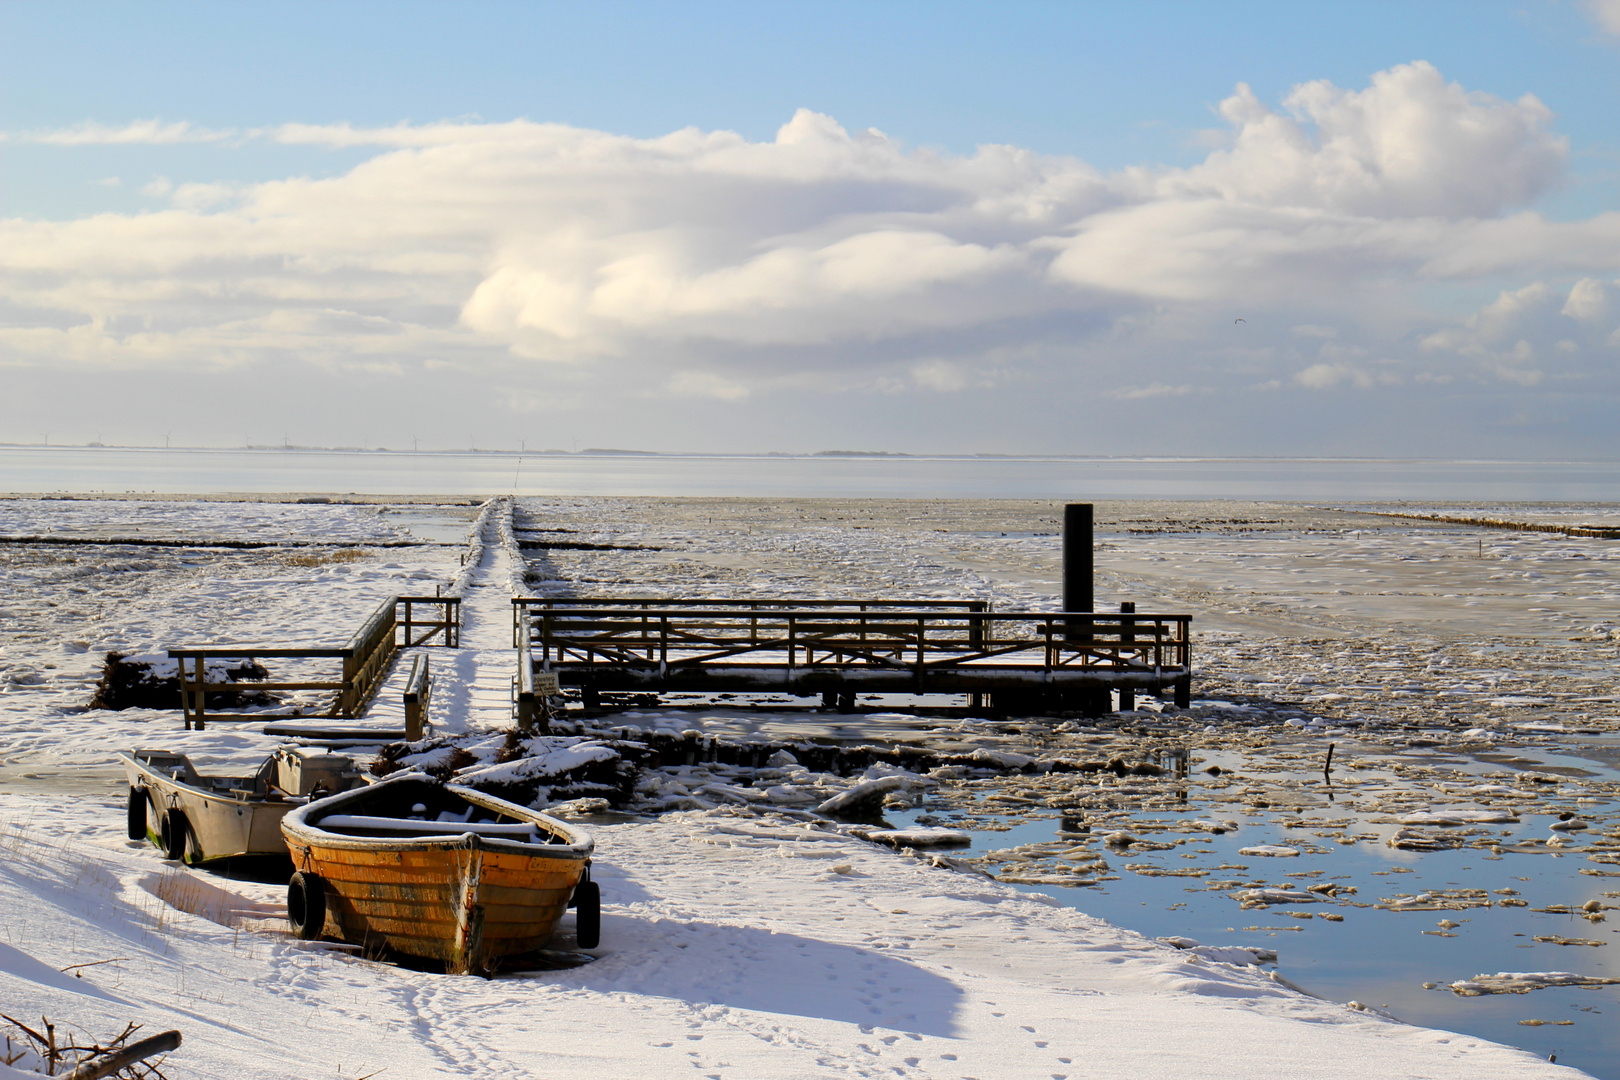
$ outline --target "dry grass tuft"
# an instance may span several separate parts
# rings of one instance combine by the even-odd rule
[[[93,1038],[86,1044],[78,1043],[78,1036],[70,1032],[58,1032],[58,1025],[43,1017],[36,1028],[9,1016],[0,1014],[0,1019],[21,1034],[18,1039],[6,1033],[0,1059],[5,1065],[22,1070],[32,1069],[49,1076],[65,1075],[81,1067],[101,1064],[103,1069],[116,1064],[110,1059],[132,1046],[131,1054],[147,1056],[161,1053],[165,1044],[151,1040],[158,1045],[136,1046],[130,1041],[141,1029],[140,1025],[129,1023],[122,1032],[104,1042]],[[134,1060],[113,1072],[95,1071],[94,1075],[135,1080],[166,1080],[165,1074],[154,1064]],[[171,1047],[178,1042],[178,1035],[171,1033],[167,1046]]]
[[[371,553],[361,548],[342,548],[330,551],[306,551],[281,555],[278,561],[284,566],[310,568],[326,565],[351,563],[373,557]]]

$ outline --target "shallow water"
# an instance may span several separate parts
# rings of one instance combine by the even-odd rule
[[[1208,459],[704,456],[559,455],[495,453],[189,449],[0,446],[0,490],[18,492],[277,492],[491,494],[726,496],[1020,498],[1246,498],[1310,500],[1363,499],[1620,501],[1620,471],[1613,463],[1331,459]]]
[[[1208,945],[1258,946],[1278,951],[1278,973],[1312,994],[1338,1001],[1356,1000],[1409,1022],[1483,1037],[1547,1055],[1609,1080],[1620,1076],[1620,987],[1548,988],[1527,993],[1460,997],[1447,984],[1498,971],[1573,971],[1589,976],[1620,979],[1620,923],[1532,910],[1554,904],[1577,908],[1589,900],[1620,906],[1620,865],[1587,862],[1585,840],[1562,852],[1492,854],[1486,847],[1420,852],[1391,848],[1384,842],[1397,828],[1383,812],[1355,808],[1364,788],[1423,790],[1382,767],[1354,772],[1354,786],[1325,787],[1318,772],[1243,773],[1256,781],[1303,783],[1297,795],[1314,805],[1303,812],[1248,808],[1203,785],[1210,779],[1196,771],[1218,760],[1241,770],[1244,754],[1200,751],[1184,786],[1189,796],[1183,808],[1143,807],[1091,827],[1092,849],[1105,854],[1114,879],[1084,887],[1008,882],[1151,937],[1186,936]],[[952,858],[975,859],[1028,844],[1087,838],[1061,829],[1059,815],[1046,809],[1011,815],[975,809],[965,818],[957,796],[935,797],[926,806],[887,815],[894,824],[938,823],[972,832],[973,846],[947,850]],[[1301,888],[1323,881],[1358,888],[1348,900],[1242,909],[1229,888],[1212,892],[1210,883],[1224,880]],[[1485,889],[1494,906],[1447,910],[1385,910],[1367,905],[1436,890]],[[1521,808],[1521,823],[1479,826],[1503,844],[1548,837],[1555,806]],[[1615,779],[1614,764],[1569,751],[1514,750],[1515,757],[1578,768],[1595,778]],[[1155,832],[1130,823],[1195,819],[1236,820],[1239,828],[1223,835]],[[1185,841],[1169,851],[1110,850],[1097,838],[1119,828],[1158,842]],[[1460,775],[1498,771],[1501,764],[1416,754],[1415,762],[1432,766],[1444,760]],[[1298,857],[1243,857],[1238,850],[1267,843],[1301,850]],[[1209,869],[1206,877],[1156,877],[1126,869],[1127,864],[1152,870]],[[1617,804],[1608,798],[1580,800],[1583,816],[1613,815]],[[1535,940],[1537,936],[1600,941],[1602,945],[1563,945]],[[1338,824],[1334,829],[1285,827],[1300,818]],[[1527,907],[1500,906],[1502,889],[1514,889]],[[1343,915],[1342,923],[1322,919],[1326,913]]]

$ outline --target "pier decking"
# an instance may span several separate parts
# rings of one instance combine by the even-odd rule
[[[560,686],[580,689],[589,705],[604,691],[777,692],[851,702],[855,693],[959,694],[1000,696],[1004,701],[1062,703],[1066,694],[1130,691],[1172,692],[1182,706],[1190,696],[1190,615],[1083,612],[992,612],[982,601],[694,600],[514,597],[514,632],[528,672],[552,674]]]

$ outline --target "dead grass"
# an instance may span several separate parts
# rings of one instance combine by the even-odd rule
[[[6,1033],[0,1059],[7,1065],[21,1070],[30,1068],[47,1076],[65,1075],[81,1066],[96,1064],[98,1059],[106,1060],[131,1044],[130,1040],[142,1029],[140,1025],[129,1023],[122,1032],[104,1042],[93,1037],[86,1043],[80,1043],[78,1034],[58,1030],[59,1025],[42,1016],[38,1025],[27,1024],[1,1013],[0,1018],[21,1035],[18,1039]],[[154,1064],[136,1061],[105,1075],[117,1078],[165,1080],[165,1074]],[[133,1053],[141,1053],[143,1048],[137,1048]]]
[[[373,557],[372,553],[362,548],[342,548],[329,551],[305,551],[280,555],[278,560],[282,566],[308,568],[326,565],[351,563]]]

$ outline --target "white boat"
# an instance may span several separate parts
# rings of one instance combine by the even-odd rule
[[[238,856],[284,856],[287,850],[279,829],[282,818],[294,808],[327,795],[365,785],[367,781],[349,757],[310,747],[283,747],[274,753],[250,776],[221,776],[200,774],[186,755],[161,750],[141,749],[117,754],[128,776],[128,837],[150,840],[169,858],[195,865]]]

